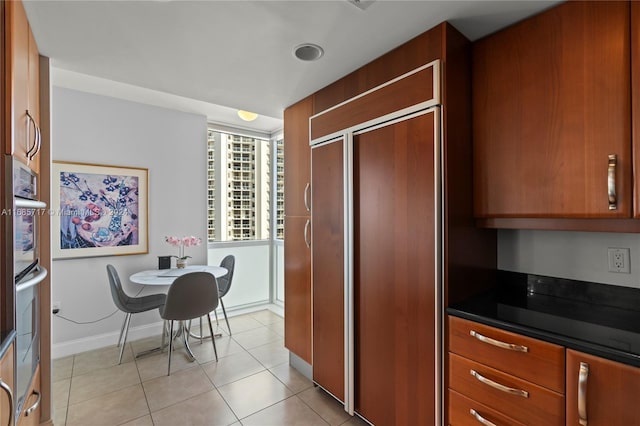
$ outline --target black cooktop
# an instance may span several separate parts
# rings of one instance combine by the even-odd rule
[[[495,290],[450,307],[447,311],[451,314],[550,341],[572,348],[634,365],[640,366],[640,289],[622,287],[596,283],[504,271],[498,271],[498,284]]]

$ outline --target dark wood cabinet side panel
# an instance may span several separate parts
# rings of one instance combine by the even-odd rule
[[[313,380],[344,402],[344,389],[344,272],[344,193],[343,154],[344,140],[312,148],[312,180],[315,184],[312,189],[312,213],[312,238],[313,326]]]
[[[631,91],[632,132],[633,177],[634,218],[640,218],[640,4],[635,1],[631,1],[631,68]]]
[[[444,264],[444,306],[456,303],[495,285],[496,255],[497,251],[496,230],[480,229],[476,226],[473,208],[473,172],[471,114],[471,43],[450,24],[446,24],[444,42],[444,58],[441,71],[443,89],[442,128],[443,147],[442,152],[443,158],[444,212],[446,225],[443,229],[445,243],[443,248]]]
[[[304,233],[306,224],[310,217],[295,217],[285,216],[285,238],[284,242],[285,268],[285,347],[307,362],[312,363],[311,352],[312,335],[311,288],[311,249],[306,245]]]
[[[440,58],[442,54],[442,31],[445,24],[441,24],[394,49],[315,93],[314,100],[314,113],[318,113],[349,99],[414,69]]]
[[[631,217],[631,207],[630,86],[629,2],[568,2],[475,43],[473,71],[473,96],[475,212],[480,217]],[[618,170],[616,174],[618,201],[618,210],[609,210],[607,194],[607,160],[609,153],[618,155]]]
[[[309,118],[312,114],[313,103],[311,95],[284,110],[284,146],[285,164],[284,175],[285,185],[284,189],[285,207],[285,214],[292,216],[306,216],[311,215],[304,203],[304,193],[306,185],[310,182],[310,157],[309,134]]]
[[[354,136],[354,214],[358,219],[354,231],[355,258],[354,262],[356,338],[355,409],[373,424],[385,425],[398,424],[435,424],[435,356],[437,349],[435,342],[436,312],[435,251],[434,141],[435,112],[430,113],[362,134]]]

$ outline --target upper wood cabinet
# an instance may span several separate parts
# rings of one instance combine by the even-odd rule
[[[576,1],[565,3],[475,43],[473,61],[474,210],[477,217],[486,218],[517,217],[540,218],[628,218],[632,216],[632,185],[630,3],[618,1]]]
[[[576,425],[602,426],[617,425],[640,426],[640,418],[637,397],[640,392],[640,369],[630,366],[572,350],[567,350],[566,381],[566,425],[572,426]]]
[[[23,6],[20,1],[6,2],[5,11],[5,91],[5,107],[7,116],[6,120],[5,141],[5,153],[11,155],[28,165],[34,170],[39,171],[39,162],[37,154],[40,148],[39,109],[39,53]]]
[[[313,98],[310,96],[285,109],[284,114],[284,133],[285,177],[285,216],[310,216],[310,158],[309,119],[313,112]]]

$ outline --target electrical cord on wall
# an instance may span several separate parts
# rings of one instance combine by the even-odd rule
[[[77,321],[66,317],[59,314],[59,310],[53,310],[53,316],[75,324],[81,325],[92,324],[102,321],[111,317],[121,311],[117,308],[115,311],[101,318],[95,320],[87,321]],[[135,297],[139,296],[142,292],[146,286],[144,286],[133,296]]]

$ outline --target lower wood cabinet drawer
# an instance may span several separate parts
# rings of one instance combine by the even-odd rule
[[[41,410],[40,402],[41,402],[40,370],[38,365],[28,394],[25,400],[23,408],[17,423],[18,426],[36,426],[40,424]]]
[[[528,425],[564,425],[565,404],[564,395],[479,363],[467,359],[449,352],[449,385],[451,389],[500,412],[509,417]]]
[[[525,424],[512,419],[485,405],[472,400],[450,389],[448,393],[448,424],[451,426],[476,426],[483,425],[488,426],[492,425],[499,426],[524,426]]]
[[[565,355],[564,347],[459,318],[449,316],[449,351],[489,366],[499,369],[515,376],[548,388],[564,395],[564,377]]]

